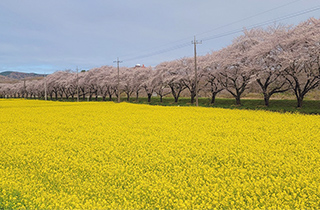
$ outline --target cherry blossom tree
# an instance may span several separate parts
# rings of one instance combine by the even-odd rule
[[[30,80],[28,81],[28,85],[26,85],[26,90],[29,94],[30,98],[34,97],[33,98],[39,97],[39,92],[40,92],[38,88],[39,87],[38,84],[38,80],[36,79],[32,80]],[[43,87],[42,88],[43,90]]]
[[[133,86],[134,90],[136,93],[136,102],[138,102],[138,99],[139,93],[144,87],[143,88],[143,84],[151,75],[149,74],[153,73],[151,71],[151,67],[146,67],[142,66],[144,67],[137,67],[133,68]]]
[[[1,84],[0,82],[0,98],[4,98],[5,93],[4,88],[5,90],[5,84]]]
[[[162,70],[162,64],[160,64],[156,66],[154,72],[152,82],[155,86],[154,91],[160,98],[160,102],[163,102],[163,97],[167,95],[171,92],[167,85],[166,81],[165,81],[163,73],[166,72]]]
[[[253,77],[263,93],[265,106],[269,106],[269,101],[271,96],[276,93],[281,93],[287,91],[289,87],[287,82],[281,71],[282,67],[279,58],[280,53],[281,55],[281,47],[279,47],[279,43],[283,36],[284,36],[288,33],[289,27],[279,26],[274,27],[270,27],[266,30],[261,33],[261,37],[262,41],[251,49],[248,53],[249,57],[248,56],[249,64],[250,68],[253,69],[254,73]]]
[[[135,91],[136,84],[135,84],[134,69],[132,68],[124,68],[126,69],[122,69],[122,71],[120,75],[120,81],[122,89],[125,93],[127,97],[127,101],[130,101],[130,97]]]
[[[203,70],[203,69],[198,68],[202,65],[198,65],[197,74],[197,81],[195,81],[195,76],[194,59],[192,58],[183,58],[178,61],[180,63],[179,67],[175,67],[180,70],[177,71],[180,73],[181,78],[181,82],[186,89],[190,92],[191,102],[193,105],[196,94],[196,84],[197,82],[198,90],[198,94],[201,90],[200,83],[201,78],[202,79],[204,71]],[[198,59],[198,63],[200,63],[202,59],[202,57],[199,57]]]
[[[173,60],[175,61],[168,62],[164,62],[158,65],[157,67],[158,71],[160,71],[163,77],[165,85],[166,84],[167,84],[171,91],[172,96],[173,95],[175,102],[178,102],[178,100],[182,91],[186,89],[186,87],[183,83],[182,79],[183,77],[183,73],[180,67],[179,68],[180,63],[179,60]]]
[[[72,84],[71,79],[73,75],[73,74],[70,69],[65,71],[60,71],[56,73],[58,78],[56,82],[56,83],[58,86],[58,95],[59,95],[61,99],[65,96],[67,100],[71,94],[70,95]]]
[[[153,71],[151,67],[146,68],[142,69],[143,73],[143,78],[140,78],[142,83],[141,84],[142,88],[144,89],[146,93],[148,98],[148,102],[151,102],[151,98],[154,91],[157,86],[157,79],[155,71]]]
[[[4,83],[3,84],[2,83],[0,87],[1,95],[5,98],[11,97],[15,94],[14,93],[17,89],[17,87],[13,87],[17,85],[16,84]]]
[[[97,72],[97,74],[95,75],[97,78],[97,82],[99,91],[102,96],[103,101],[105,101],[107,96],[109,96],[109,101],[113,100],[112,99],[112,95],[114,95],[116,90],[116,80],[115,75],[116,77],[116,70],[114,67],[110,66],[104,66],[100,67],[101,71]]]
[[[71,97],[73,101],[77,93],[77,73],[75,72],[71,72],[68,76],[66,81],[65,82],[66,87],[67,85],[66,90],[66,97],[71,96]]]
[[[87,76],[88,72],[79,72],[78,75],[78,79],[79,93],[79,97],[82,97],[84,101],[86,97],[86,95],[89,91],[88,90],[88,83],[87,85],[88,81],[86,80],[90,77]]]
[[[66,73],[62,71],[58,71],[54,73],[47,76],[47,86],[49,95],[52,101],[53,95],[57,101],[58,97],[59,93],[60,95],[61,90],[59,82],[65,74]]]
[[[95,100],[99,99],[98,98],[98,79],[96,75],[101,71],[99,68],[94,68],[96,69],[92,69],[86,72],[84,79],[85,82],[87,82],[83,85],[85,85],[89,95],[89,99],[90,101],[92,100],[92,96],[95,95]]]
[[[222,67],[221,71],[219,72],[221,76],[221,83],[226,90],[236,99],[236,104],[240,106],[241,102],[240,99],[244,91],[248,89],[248,85],[251,81],[251,78],[253,74],[253,69],[251,69],[250,62],[248,58],[248,51],[254,46],[260,43],[261,33],[262,29],[253,29],[249,31],[245,30],[243,35],[236,38],[231,45],[219,51],[219,59],[221,63]]]
[[[204,88],[205,91],[209,91],[211,94],[211,104],[215,104],[216,95],[224,89],[221,82],[221,76],[219,73],[221,66],[219,62],[219,58],[216,57],[216,53],[214,52],[212,53],[202,57],[203,58],[199,61],[203,61],[199,63],[199,64],[203,70],[204,80],[205,81]]]
[[[34,90],[36,94],[39,99],[42,98],[44,98],[45,94],[45,78],[41,78],[43,79],[36,80],[35,79],[34,84],[33,86],[35,90]]]
[[[193,58],[185,58],[161,63],[154,68],[148,67],[132,68],[124,67],[120,68],[120,87],[118,91],[117,76],[117,68],[110,66],[104,66],[77,74],[71,71],[58,71],[41,80],[23,80],[10,84],[0,84],[0,97],[8,96],[13,97],[44,97],[44,85],[46,81],[48,95],[52,98],[75,97],[78,87],[83,100],[88,94],[90,101],[94,95],[97,101],[100,96],[104,101],[108,95],[111,101],[112,97],[125,92],[128,102],[132,94],[136,93],[136,102],[142,90],[146,93],[149,103],[154,92],[158,94],[162,103],[163,96],[171,93],[177,103],[181,94],[185,90],[189,91],[192,104],[196,95],[195,85],[199,86],[198,90],[202,90],[211,94],[211,103],[215,102],[216,95],[224,89],[236,99],[236,104],[241,104],[240,99],[251,84],[260,89],[264,97],[265,106],[269,106],[270,97],[274,94],[286,91],[290,88],[296,96],[297,106],[301,107],[306,94],[320,86],[320,20],[312,18],[294,27],[277,26],[264,29],[245,30],[243,35],[236,38],[232,44],[223,49],[204,56],[198,56],[198,80],[195,81]]]
[[[287,37],[283,37],[278,47],[280,47],[282,52],[281,55],[279,55],[283,71],[286,78],[297,99],[297,107],[302,107],[303,100],[306,94],[312,90],[318,87],[320,82],[320,20],[318,19],[312,18],[300,24],[287,33]]]

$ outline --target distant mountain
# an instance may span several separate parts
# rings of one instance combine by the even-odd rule
[[[1,71],[0,76],[2,76],[13,79],[18,80],[26,78],[41,77],[47,76],[44,74],[28,73],[17,72],[11,71],[4,71],[6,72],[2,72]]]

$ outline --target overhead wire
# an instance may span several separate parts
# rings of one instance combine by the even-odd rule
[[[279,18],[277,18],[260,23],[245,27],[245,29],[254,29],[255,28],[264,26],[275,22],[280,21],[291,18],[295,17],[312,12],[319,10],[320,10],[320,5],[316,7],[295,13],[290,14]],[[243,31],[244,29],[244,28],[240,29],[239,29],[216,35],[207,37],[202,39],[202,41],[207,41],[213,39],[219,38],[230,35],[238,33]]]
[[[234,24],[239,23],[244,21],[267,13],[278,9],[295,3],[300,1],[302,0],[295,0],[295,1],[287,3],[271,9],[264,11],[248,17],[241,19],[237,21],[232,22],[228,24],[218,27],[208,31],[197,34],[196,35],[196,36],[212,32],[226,27],[230,26]]]
[[[185,43],[177,45],[176,47],[171,47],[161,50],[160,50],[153,52],[144,54],[146,55],[137,56],[130,58],[129,56],[133,55],[133,53],[121,56],[122,57],[129,57],[129,59],[124,59],[127,61],[129,61],[146,57],[150,57],[155,55],[164,53],[168,52],[185,47],[189,45],[191,43],[189,42],[185,42]],[[256,14],[242,19],[237,21],[232,22],[228,24],[218,27],[209,31],[197,34],[196,35],[196,36],[211,32],[234,24],[237,23],[250,19],[277,9],[288,6],[288,5],[293,4],[302,0],[296,0],[291,2],[290,2],[273,8]],[[174,43],[180,42],[186,40],[190,40],[194,37],[190,37],[178,40],[156,47],[150,48],[143,51],[146,51],[153,50],[156,48],[161,48],[168,45],[172,45]]]
[[[139,59],[149,57],[156,55],[161,54],[172,51],[183,48],[191,45],[190,44],[189,42],[187,43],[186,43],[178,45],[165,49],[156,51],[152,53],[146,54],[139,56],[123,60],[126,61],[130,61]]]
[[[244,28],[249,30],[251,29],[264,26],[269,24],[272,23],[280,21],[299,16],[305,14],[320,10],[320,5],[315,7],[293,13],[277,18],[276,18],[259,23],[246,27]],[[163,49],[158,50],[153,52],[147,53],[129,58],[123,60],[124,62],[150,57],[183,48],[191,45],[191,44],[190,40],[189,42],[185,42],[174,46]],[[291,2],[263,12],[251,16],[238,21],[233,22],[228,24],[214,29],[209,31],[197,34],[198,36],[204,34],[212,32],[212,31],[220,29],[231,25],[257,16],[289,5],[299,1],[301,1],[302,0],[297,0],[292,2]],[[242,32],[245,29],[243,28],[239,29],[238,29],[227,32],[206,37],[202,39],[203,42],[223,37]],[[179,42],[182,40],[186,40],[186,38],[173,42],[174,43]],[[168,45],[167,43],[166,45],[162,45],[164,46]]]

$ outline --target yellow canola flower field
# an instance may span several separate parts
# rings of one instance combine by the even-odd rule
[[[0,106],[0,208],[27,209],[205,209],[223,208],[244,209],[262,208],[279,209],[297,209],[320,208],[320,116],[274,113],[263,111],[232,110],[213,108],[181,107],[167,107],[107,102],[50,102],[31,100],[2,100]]]

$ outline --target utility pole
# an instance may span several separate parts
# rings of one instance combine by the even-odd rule
[[[78,73],[78,66],[76,70],[77,70],[76,78],[77,82],[77,102],[79,102],[79,86]]]
[[[119,63],[123,63],[122,62],[121,60],[120,62],[118,57],[116,62],[115,60],[114,63],[117,63],[117,89],[118,95],[117,93],[118,99],[118,103],[120,103],[120,85],[119,70]]]
[[[198,84],[196,83],[198,83],[197,79],[198,81],[197,76],[197,62],[196,47],[197,44],[202,44],[202,41],[200,41],[200,42],[196,40],[196,36],[194,36],[194,41],[192,41],[192,44],[194,44],[194,55],[195,71],[195,90],[196,102],[196,106],[198,106]]]
[[[27,98],[26,85],[26,79],[24,77],[24,98],[26,99]]]
[[[44,77],[45,81],[45,101],[47,101],[47,81],[45,73],[44,75],[45,79]]]

